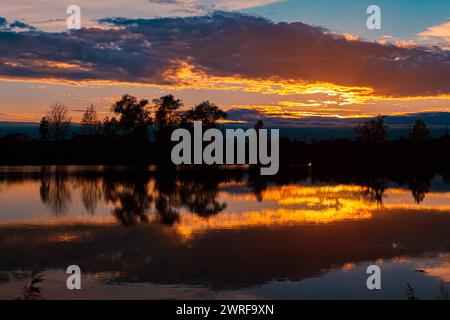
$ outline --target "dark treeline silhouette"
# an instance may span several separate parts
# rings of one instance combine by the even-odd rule
[[[34,139],[18,134],[13,134],[0,138],[0,164],[113,164],[134,165],[157,164],[171,167],[170,153],[174,144],[171,140],[173,130],[180,127],[192,130],[192,121],[202,121],[204,129],[218,127],[218,121],[227,118],[227,114],[210,101],[204,101],[182,113],[183,102],[172,95],[163,96],[150,102],[127,94],[113,104],[111,109],[115,116],[101,120],[94,105],[89,106],[82,117],[80,134],[75,135],[71,134],[71,120],[68,115],[68,109],[60,103],[53,104],[42,119],[39,128],[41,139]],[[430,138],[428,127],[422,120],[418,120],[412,125],[409,138],[403,138],[393,141],[386,139],[389,129],[382,115],[356,127],[357,139],[336,139],[310,143],[286,138],[280,139],[280,160],[282,165],[310,166],[343,170],[364,171],[407,170],[411,171],[425,167],[438,172],[446,169],[450,160],[450,136],[446,135],[439,139]],[[253,127],[257,130],[262,129],[264,125],[260,119]]]
[[[217,121],[226,118],[227,114],[210,101],[204,101],[184,112],[179,110],[183,106],[183,102],[172,95],[168,95],[153,100],[153,106],[149,106],[149,101],[126,94],[112,105],[111,110],[114,114],[112,118],[108,117],[101,120],[94,105],[89,106],[83,114],[81,122],[81,133],[74,135],[71,131],[71,120],[68,114],[68,107],[58,102],[51,105],[39,124],[40,139],[35,139],[19,134],[10,134],[0,139],[0,164],[144,164],[157,163],[170,166],[170,153],[172,149],[171,135],[174,129],[181,128],[192,129],[193,121],[202,121],[205,128],[217,127]],[[155,139],[149,139],[152,132]]]
[[[419,171],[429,170],[436,172],[442,172],[446,171],[450,162],[450,136],[446,135],[438,139],[431,138],[427,126],[422,120],[418,120],[412,125],[409,137],[391,141],[387,139],[389,127],[385,124],[384,117],[380,116],[355,128],[357,139],[339,139],[308,143],[283,138],[280,145],[281,164],[308,164],[326,171],[339,169],[339,171],[358,173],[362,176],[369,171],[381,175],[387,171],[407,171],[409,175]]]

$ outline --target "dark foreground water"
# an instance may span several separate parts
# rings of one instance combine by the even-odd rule
[[[41,274],[43,280],[39,285],[41,298],[85,299],[110,298],[133,299],[406,299],[407,283],[414,289],[419,299],[442,299],[450,281],[450,183],[438,175],[424,180],[411,179],[409,183],[378,180],[358,184],[314,181],[307,177],[289,179],[275,182],[249,177],[247,173],[223,170],[218,172],[167,173],[146,169],[87,167],[0,167],[0,299],[19,298],[33,271]],[[82,273],[82,291],[69,291],[66,287],[66,267],[74,264],[80,266]],[[367,266],[378,264],[382,270],[382,291],[369,291],[366,286]]]

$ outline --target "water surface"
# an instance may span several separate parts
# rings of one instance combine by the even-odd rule
[[[0,299],[19,298],[33,271],[40,271],[44,280],[40,285],[42,297],[71,299],[88,298],[189,299],[405,299],[407,283],[414,287],[416,296],[422,299],[443,298],[450,279],[450,182],[440,176],[412,177],[398,181],[376,178],[357,182],[314,179],[307,174],[298,174],[294,168],[288,175],[289,179],[268,180],[239,170],[163,172],[150,168],[100,167],[0,167]],[[83,273],[81,291],[67,291],[65,269],[72,264],[79,265]],[[374,263],[382,267],[382,291],[369,291],[366,286],[366,268]]]

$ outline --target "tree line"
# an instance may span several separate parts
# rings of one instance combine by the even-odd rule
[[[151,124],[156,128],[157,138],[162,139],[166,138],[170,139],[169,135],[175,127],[189,127],[193,121],[202,121],[205,127],[214,127],[219,120],[227,118],[227,114],[215,104],[209,101],[204,101],[184,112],[179,111],[184,105],[180,99],[176,99],[173,95],[167,95],[153,100],[153,106],[149,106],[149,99],[139,99],[127,93],[112,105],[111,110],[114,114],[112,118],[106,117],[101,120],[94,105],[90,105],[83,114],[81,122],[81,134],[89,136],[102,136],[112,138],[126,138],[136,140],[148,140],[148,128]],[[60,103],[53,103],[39,123],[39,132],[41,140],[63,141],[70,135],[72,122],[66,106]],[[154,114],[152,118],[152,109]]]
[[[179,111],[184,105],[180,99],[176,99],[173,95],[167,95],[153,100],[153,106],[149,105],[149,100],[139,98],[126,94],[112,105],[111,110],[114,114],[112,118],[106,117],[101,121],[95,106],[91,105],[85,110],[81,120],[81,134],[87,136],[102,136],[110,138],[116,138],[121,137],[136,140],[148,140],[148,126],[153,125],[156,130],[156,139],[162,141],[170,141],[171,132],[178,127],[190,128],[193,121],[202,121],[204,127],[209,128],[216,126],[217,121],[227,118],[227,114],[215,104],[209,101],[204,101],[184,112]],[[39,132],[41,140],[48,140],[61,141],[67,139],[71,131],[71,120],[66,106],[60,103],[53,103],[39,123]],[[355,128],[358,141],[370,143],[381,143],[386,142],[389,128],[385,123],[385,116],[379,116],[363,123]],[[410,127],[409,139],[414,142],[420,143],[431,139],[429,130],[423,120],[419,119]],[[259,119],[254,127],[258,130],[263,128],[263,122]]]
[[[357,136],[357,140],[370,143],[382,143],[387,141],[388,129],[390,128],[385,123],[385,116],[378,116],[377,118],[369,120],[366,122],[356,127],[355,129]],[[421,143],[431,139],[430,132],[423,120],[419,119],[418,118],[412,126],[409,133],[409,139],[413,142]]]
[[[39,124],[40,141],[13,134],[0,139],[0,149],[2,153],[1,164],[93,164],[116,165],[136,165],[157,164],[163,166],[172,166],[170,155],[174,144],[171,140],[171,134],[175,128],[193,129],[193,121],[202,121],[204,128],[217,127],[221,120],[227,119],[227,113],[211,101],[204,101],[190,108],[184,108],[183,102],[172,95],[166,95],[151,101],[126,94],[112,104],[111,109],[113,115],[102,118],[94,105],[87,107],[81,119],[81,133],[71,137],[73,125],[67,107],[59,103],[51,105]],[[356,139],[334,139],[308,142],[280,136],[280,165],[306,165],[329,170],[333,168],[357,170],[366,172],[370,170],[415,170],[420,167],[446,171],[450,160],[450,136],[446,135],[439,139],[433,139],[424,121],[418,120],[410,126],[409,139],[388,140],[389,127],[384,116],[378,116],[355,127]],[[260,119],[253,127],[257,130],[264,128],[264,124]]]

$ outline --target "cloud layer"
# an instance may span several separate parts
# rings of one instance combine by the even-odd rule
[[[450,50],[450,21],[428,28],[426,31],[420,33],[419,36],[430,42],[430,41],[436,43],[436,45],[442,46],[448,50]]]
[[[299,83],[303,84],[328,83],[339,86],[372,89],[374,95],[401,97],[408,96],[432,96],[450,94],[450,51],[436,48],[400,47],[349,39],[332,33],[322,28],[299,23],[273,23],[265,19],[236,13],[217,12],[207,16],[180,18],[145,19],[106,18],[100,21],[106,28],[90,28],[68,33],[48,33],[39,31],[0,29],[0,77],[35,80],[54,79],[76,83],[82,81],[124,82],[151,85],[180,85],[188,83],[190,79],[182,79],[177,71],[187,65],[204,77],[227,77],[232,79],[258,82],[263,81]],[[0,26],[8,23],[0,19]]]
[[[274,3],[284,1],[282,0],[248,0],[244,1],[240,0],[149,0],[150,3],[162,4],[174,6],[180,10],[184,10],[198,13],[205,12],[213,10],[240,10],[262,6]]]

